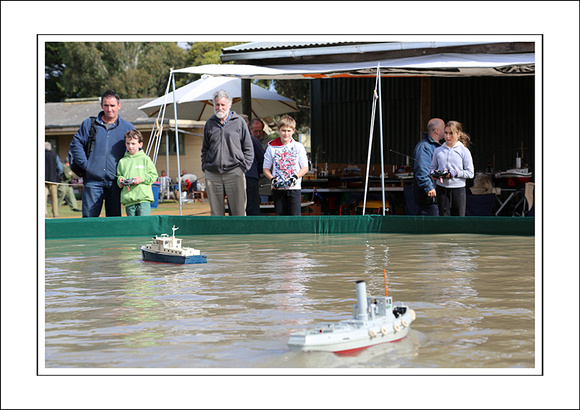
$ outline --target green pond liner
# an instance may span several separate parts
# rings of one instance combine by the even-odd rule
[[[528,236],[534,236],[535,217],[452,217],[375,215],[337,216],[186,216],[157,215],[153,216],[45,219],[45,239],[64,239],[110,237],[153,236],[165,233],[170,235],[173,224],[179,228],[175,236],[202,235],[293,234],[299,233],[312,234],[394,233],[401,234],[447,234],[451,233]]]

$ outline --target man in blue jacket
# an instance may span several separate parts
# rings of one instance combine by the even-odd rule
[[[427,132],[423,134],[421,141],[416,146],[413,154],[414,162],[414,171],[413,192],[414,200],[418,208],[417,215],[426,215],[435,216],[439,215],[436,198],[436,190],[432,179],[429,174],[430,166],[435,149],[440,146],[440,142],[444,139],[444,133],[445,125],[444,121],[438,118],[433,118],[428,123],[427,128]]]
[[[105,205],[106,216],[121,216],[120,188],[116,182],[116,176],[117,164],[126,152],[124,136],[126,132],[136,128],[130,123],[120,118],[119,113],[121,106],[119,94],[112,90],[108,90],[101,97],[101,111],[96,118],[94,124],[96,131],[93,149],[87,160],[84,148],[89,138],[92,122],[90,118],[85,119],[71,142],[70,150],[75,160],[86,172],[83,180],[84,186],[82,197],[82,217],[99,217],[104,201]]]

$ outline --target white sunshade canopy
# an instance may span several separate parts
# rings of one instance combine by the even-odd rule
[[[183,119],[199,121],[204,121],[214,115],[213,104],[213,98],[214,92],[220,89],[226,90],[232,96],[232,111],[242,113],[241,100],[242,95],[241,80],[237,78],[215,77],[205,76],[201,79],[174,90],[177,106],[178,119]],[[298,111],[295,102],[272,91],[267,90],[255,84],[251,84],[251,96],[252,114],[259,119],[285,113]],[[166,103],[165,117],[174,119],[174,91],[158,98],[138,108],[151,117],[157,115]]]
[[[267,66],[219,64],[191,67],[175,70],[174,73],[207,74],[213,76],[221,76],[254,79],[281,79],[347,78],[351,77],[372,76],[376,75],[377,64],[381,69],[381,76],[385,77],[392,76],[500,76],[533,75],[535,71],[535,53],[508,54],[474,54],[442,53],[433,55],[354,63],[310,64]]]

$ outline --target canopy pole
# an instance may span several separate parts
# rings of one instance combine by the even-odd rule
[[[175,79],[173,68],[171,68],[171,76],[173,88],[173,97],[174,110],[175,132],[176,147],[177,163],[178,181],[179,197],[179,202],[180,216],[182,216],[182,207],[181,183],[181,178],[180,171],[181,173],[180,161],[180,157],[179,140],[178,136],[179,132],[178,130],[177,109],[177,104],[175,96],[176,96]]]
[[[383,126],[382,103],[381,90],[380,67],[380,63],[378,63],[377,68],[378,87],[379,101],[379,113],[380,135],[380,139],[381,161],[381,176],[382,198],[382,203],[383,207],[382,211],[383,217],[385,214],[385,193],[384,170],[384,163],[383,140]]]
[[[368,185],[370,166],[372,148],[372,144],[374,129],[375,120],[376,104],[378,97],[377,91],[378,77],[375,84],[375,88],[373,91],[373,96],[372,109],[370,129],[369,139],[369,143],[366,174],[365,185],[363,204],[363,208],[362,213],[364,216],[366,211],[367,193],[369,188]]]
[[[153,153],[152,161],[156,166],[159,147],[162,137],[163,126],[163,122],[165,117],[165,111],[167,103],[167,96],[169,92],[171,81],[171,72],[170,74],[166,88],[164,99],[161,110],[159,110],[156,121],[153,127],[151,134],[145,153],[149,156]],[[153,151],[152,150],[153,146],[154,147]]]
[[[169,171],[169,133],[167,129],[166,132],[166,136],[165,134],[166,144],[166,166],[167,176],[169,177],[170,172]]]

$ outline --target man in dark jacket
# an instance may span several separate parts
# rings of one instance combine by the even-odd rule
[[[62,204],[63,199],[73,212],[81,212],[81,210],[77,208],[77,203],[73,188],[72,183],[73,178],[77,178],[70,168],[70,164],[66,158],[62,163],[62,167],[63,169],[61,179],[61,183],[58,188],[59,205]]]
[[[252,141],[254,153],[254,160],[251,167],[246,173],[246,192],[247,196],[246,215],[250,215],[255,216],[260,215],[260,205],[261,201],[260,196],[260,189],[259,182],[263,167],[264,150],[258,137],[252,136]]]
[[[231,110],[232,98],[225,90],[218,90],[214,95],[214,108],[215,114],[206,121],[201,152],[201,159],[202,169],[205,173],[206,189],[212,215],[225,215],[225,209],[224,200],[226,195],[231,215],[246,215],[246,186],[245,173],[252,165],[254,154],[252,142],[248,127],[244,119]]]
[[[124,136],[127,131],[135,129],[132,124],[120,118],[118,113],[121,107],[119,94],[112,90],[104,92],[101,98],[101,111],[96,118],[95,125],[96,130],[94,147],[87,160],[84,147],[89,138],[91,126],[91,118],[84,120],[71,142],[70,149],[75,161],[87,172],[83,179],[84,185],[82,197],[82,217],[99,217],[104,201],[105,205],[106,216],[121,216],[121,207],[120,196],[121,190],[116,182],[116,176],[117,164],[126,152]]]
[[[429,174],[430,166],[435,149],[440,146],[440,142],[444,139],[444,133],[445,125],[444,121],[438,118],[433,118],[428,123],[427,128],[427,132],[423,134],[421,141],[416,145],[413,156],[414,160],[414,171],[413,192],[414,200],[418,208],[417,215],[427,215],[436,216],[439,214],[436,200],[436,192],[433,180]]]
[[[51,151],[51,142],[45,142],[45,217],[48,217],[48,213],[46,208],[47,204],[48,193],[50,191],[52,206],[52,211],[53,217],[57,218],[59,216],[58,207],[58,184],[60,181],[60,174],[62,171],[62,166],[58,158],[57,154]]]

